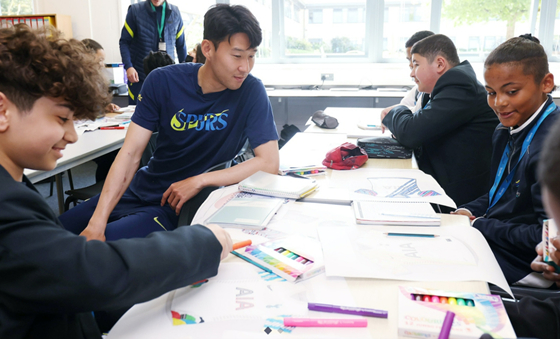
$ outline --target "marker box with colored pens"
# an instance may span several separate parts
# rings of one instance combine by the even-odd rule
[[[317,240],[299,235],[270,241],[256,245],[248,246],[243,249],[237,250],[236,253],[249,259],[269,269],[273,272],[289,281],[298,282],[324,272],[324,265],[321,245]]]
[[[553,219],[548,219],[543,222],[542,235],[543,245],[544,243],[543,252],[543,261],[550,265],[554,267],[557,273],[560,273],[560,267],[554,262],[550,256],[550,252],[551,253],[557,250],[552,244],[550,240],[558,235],[558,229],[556,224]]]
[[[484,333],[489,333],[495,338],[515,338],[516,336],[505,310],[501,298],[496,295],[492,295],[476,293],[456,292],[433,290],[404,286],[399,286],[399,306],[398,323],[399,335],[417,338],[438,338],[447,311],[455,312],[455,316],[449,339],[478,338]]]

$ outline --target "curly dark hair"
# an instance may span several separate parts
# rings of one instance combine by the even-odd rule
[[[55,29],[48,27],[41,30],[33,30],[22,23],[10,28],[0,29],[0,90],[21,112],[30,112],[36,100],[42,97],[61,98],[69,103],[76,119],[95,119],[103,109],[110,101],[107,85],[95,56],[88,52],[82,42],[73,39],[67,40],[61,38],[61,33]]]

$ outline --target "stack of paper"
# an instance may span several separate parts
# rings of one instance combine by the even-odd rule
[[[357,224],[403,225],[420,226],[439,226],[441,221],[439,215],[435,213],[429,202],[423,201],[404,201],[355,201],[352,203]]]
[[[285,176],[280,176],[260,171],[239,183],[239,190],[247,192],[277,197],[296,199],[306,196],[316,189],[318,185],[314,180],[301,178],[297,178]]]

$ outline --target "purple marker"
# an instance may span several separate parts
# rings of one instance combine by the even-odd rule
[[[378,310],[366,308],[355,307],[339,306],[326,304],[314,303],[308,303],[308,309],[310,310],[323,312],[338,313],[358,315],[365,316],[383,318],[388,318],[388,312],[383,310]]]
[[[455,315],[455,313],[447,310],[443,323],[438,339],[448,339],[452,326]]]

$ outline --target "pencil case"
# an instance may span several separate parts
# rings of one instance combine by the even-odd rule
[[[362,148],[367,152],[368,158],[381,158],[404,159],[411,158],[413,150],[402,145],[395,139],[391,137],[371,137],[367,138],[362,138],[358,139],[358,146]]]

